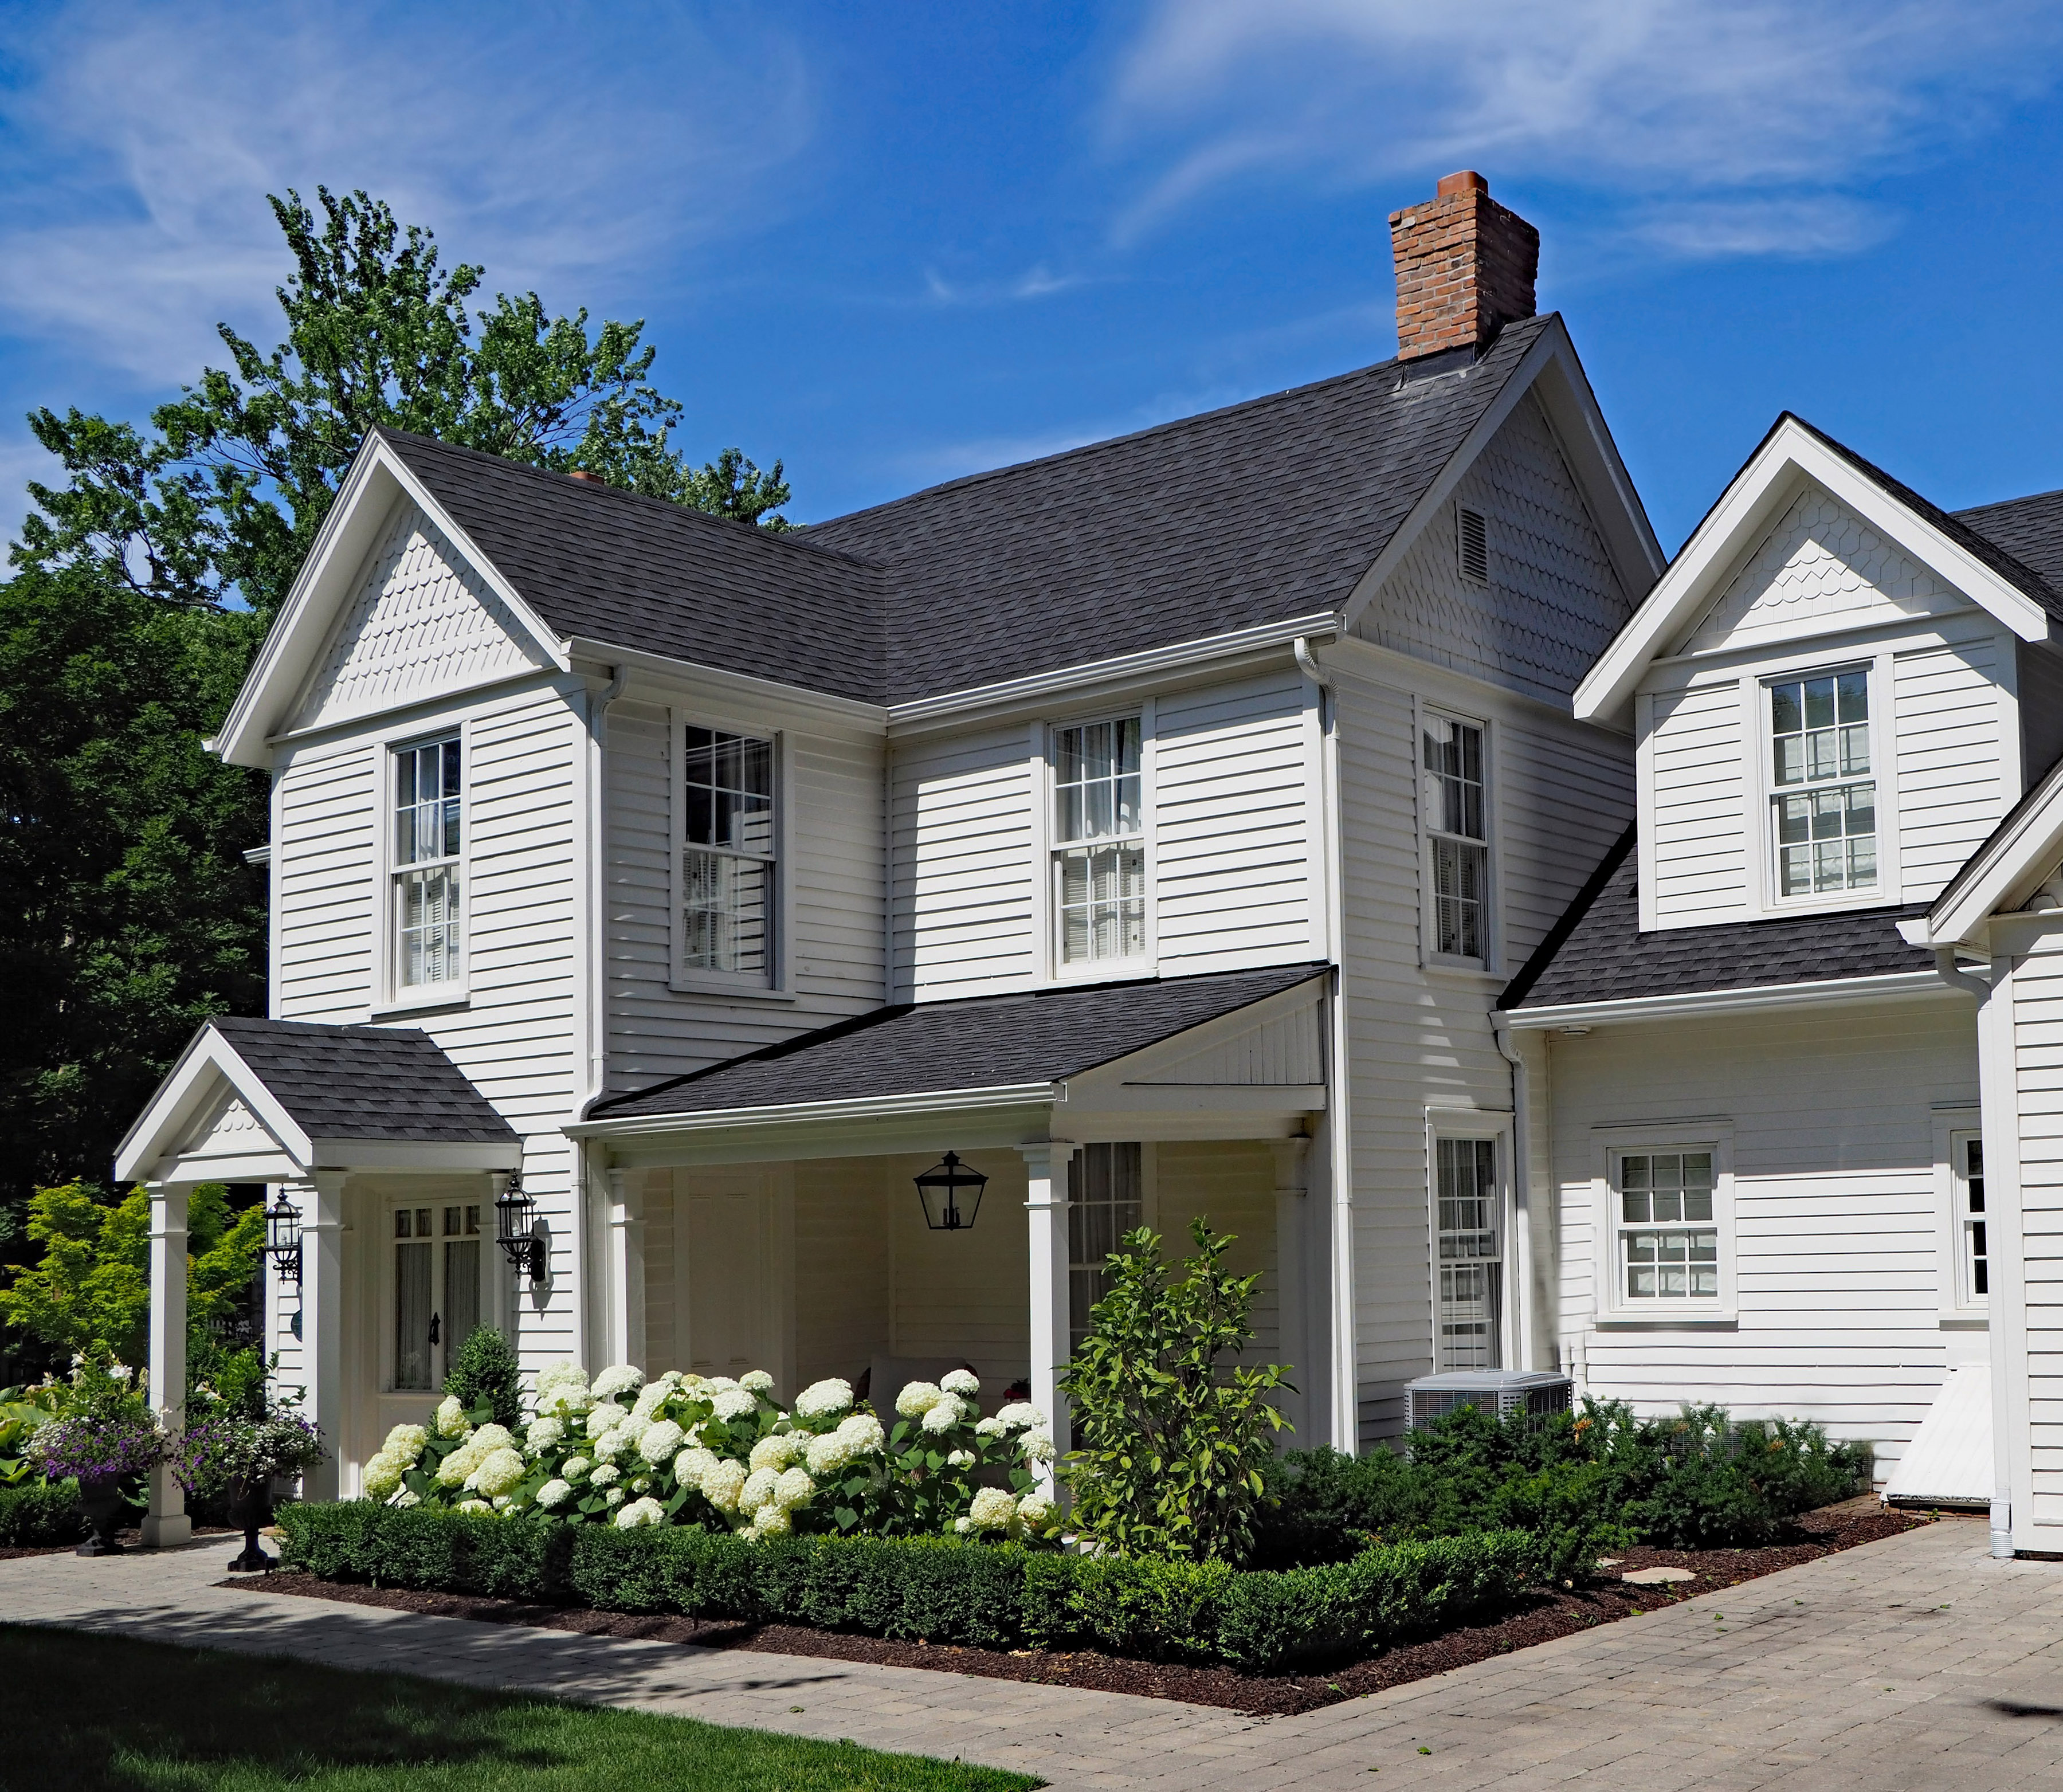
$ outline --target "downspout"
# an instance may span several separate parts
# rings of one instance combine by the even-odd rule
[[[1498,1051],[1511,1066],[1513,1222],[1516,1259],[1522,1272],[1514,1286],[1518,1368],[1525,1369],[1533,1367],[1534,1266],[1530,1208],[1530,1132],[1528,1108],[1530,1090],[1528,1067],[1512,1040],[1509,1025],[1492,1011],[1492,1034]]]
[[[605,1071],[607,1011],[605,988],[607,913],[605,867],[607,781],[605,753],[608,709],[621,694],[629,680],[629,667],[621,664],[613,669],[610,682],[598,693],[590,690],[587,717],[592,769],[588,794],[584,865],[589,937],[581,943],[586,959],[587,1013],[582,1017],[587,1032],[586,1090],[576,1107],[576,1117],[583,1120],[603,1091]],[[573,1226],[569,1243],[574,1308],[573,1329],[574,1358],[584,1364],[593,1360],[590,1328],[593,1291],[589,1285],[592,1204],[590,1147],[585,1139],[575,1139],[571,1163]]]

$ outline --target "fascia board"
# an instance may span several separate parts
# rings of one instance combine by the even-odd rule
[[[2023,899],[2063,855],[2063,765],[2044,778],[2037,797],[2015,822],[1981,846],[1951,879],[1926,916],[1929,943],[1946,946],[1971,942],[1997,911]]]
[[[1646,595],[1669,562],[1619,451],[1572,340],[1558,319],[1554,332],[1554,352],[1536,378],[1532,388],[1555,430],[1562,450],[1630,594]]]
[[[299,1180],[308,1172],[281,1148],[268,1153],[253,1152],[230,1156],[194,1158],[175,1154],[159,1159],[147,1172],[133,1179],[158,1184],[175,1183],[191,1187],[207,1183],[271,1183]]]
[[[1064,1099],[1064,1086],[1048,1082],[963,1090],[929,1091],[679,1114],[583,1120],[562,1127],[567,1137],[608,1140],[666,1134],[704,1134],[728,1131],[750,1131],[919,1116],[997,1107],[1043,1107]]]
[[[319,1137],[312,1141],[314,1165],[320,1168],[360,1171],[503,1171],[521,1167],[522,1142],[516,1137],[505,1141],[420,1141]]]
[[[217,1083],[224,1083],[239,1096],[288,1155],[304,1167],[314,1163],[312,1142],[247,1064],[212,1027],[207,1027],[190,1044],[116,1149],[115,1173],[117,1182],[135,1182],[162,1158],[176,1155],[177,1139],[217,1093]]]
[[[656,691],[663,701],[714,693],[719,701],[733,702],[758,712],[783,705],[799,713],[838,724],[851,732],[879,737],[887,731],[890,711],[884,706],[613,644],[595,637],[574,637],[565,644],[571,659],[629,673],[625,694],[630,695],[639,686]]]
[[[1611,645],[1574,694],[1576,717],[1596,722],[1627,705],[1649,666],[1714,596],[1718,581],[1731,573],[1755,532],[1767,527],[1779,503],[1789,500],[1800,478],[1816,483],[2028,641],[2047,639],[2049,622],[2041,607],[1787,416],[1779,422],[1703,520],[1634,618]]]
[[[1711,991],[1697,991],[1496,1012],[1494,1019],[1514,1031],[1546,1031],[1777,1010],[1798,1006],[1824,1006],[1870,1001],[1960,993],[1932,970],[1876,976]]]

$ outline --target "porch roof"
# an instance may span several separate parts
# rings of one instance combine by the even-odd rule
[[[1309,962],[1264,969],[1054,987],[1003,994],[889,1006],[637,1092],[598,1102],[588,1111],[589,1123],[609,1122],[1061,1083],[1325,974],[1329,963]]]

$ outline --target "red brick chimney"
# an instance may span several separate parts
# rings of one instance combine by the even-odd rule
[[[1442,178],[1432,201],[1393,212],[1389,219],[1397,280],[1397,319],[1400,360],[1414,359],[1456,347],[1480,348],[1506,323],[1534,315],[1539,237],[1536,228],[1490,197],[1487,181],[1479,173],[1466,171]]]

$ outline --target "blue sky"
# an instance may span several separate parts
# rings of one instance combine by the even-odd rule
[[[447,257],[485,262],[490,287],[536,288],[551,307],[646,319],[660,384],[687,401],[692,444],[786,458],[802,520],[1384,359],[1394,350],[1386,214],[1466,166],[1542,230],[1542,307],[1562,310],[1666,546],[1679,543],[1780,409],[1792,408],[1948,506],[2063,486],[2063,9],[2049,4],[1535,0],[1145,0],[1107,6],[923,4],[430,6],[43,5],[0,0],[0,478],[10,524],[42,460],[18,419],[37,403],[139,417],[211,358],[219,317],[269,345],[283,263],[266,191],[364,186],[436,231]]]

